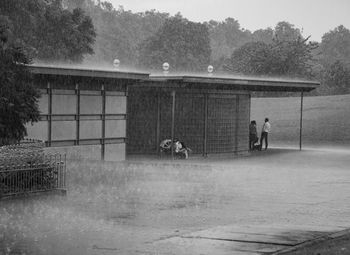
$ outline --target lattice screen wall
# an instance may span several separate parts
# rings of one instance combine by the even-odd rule
[[[175,115],[175,123],[174,121],[175,132],[174,137],[182,141],[193,150],[194,154],[230,153],[248,150],[249,103],[249,95],[220,94],[200,93],[196,94],[192,93],[176,92]],[[158,147],[160,141],[167,138],[171,138],[172,112],[172,98],[170,92],[150,91],[146,92],[134,91],[129,92],[128,111],[128,139],[127,150],[129,154],[138,153],[157,153]]]
[[[208,153],[221,153],[234,152],[235,150],[236,136],[235,138],[236,133],[237,109],[236,96],[231,96],[225,97],[221,96],[213,97],[209,97],[208,104],[208,142],[207,147],[208,149]]]

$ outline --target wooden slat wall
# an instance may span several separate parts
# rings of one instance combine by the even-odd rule
[[[86,86],[79,80],[72,81],[69,76],[65,81],[61,76],[60,80],[61,84],[57,81],[47,82],[47,89],[41,89],[42,96],[39,101],[39,109],[41,113],[39,122],[32,125],[28,123],[27,128],[28,133],[27,138],[33,138],[45,141],[48,146],[59,147],[76,145],[84,150],[83,146],[92,145],[99,145],[101,149],[99,158],[104,159],[107,151],[110,159],[114,159],[121,160],[125,159],[126,121],[126,97],[125,86],[116,86],[112,87],[112,84],[105,84],[96,80],[91,88],[100,90],[86,90]],[[37,87],[42,88],[44,84],[38,84]],[[106,106],[101,102],[107,101],[107,106]],[[125,91],[119,91],[115,89],[120,89]],[[114,157],[109,155],[115,155]]]

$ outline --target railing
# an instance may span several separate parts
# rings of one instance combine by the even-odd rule
[[[66,189],[66,156],[58,154],[56,155],[45,155],[41,145],[40,146],[32,144],[30,145],[21,143],[16,146],[5,146],[0,148],[0,198],[21,195],[25,195],[31,193],[50,191],[60,191],[65,193]]]

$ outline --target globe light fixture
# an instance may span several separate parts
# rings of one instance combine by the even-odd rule
[[[165,64],[164,62],[162,66],[163,70],[163,74],[166,74],[164,75],[168,74],[170,66],[169,63],[165,62]]]
[[[120,60],[119,59],[115,59],[114,58],[113,65],[117,70],[119,68],[120,64]]]
[[[212,65],[209,65],[207,69],[209,77],[210,76],[214,75],[213,74],[214,68]]]

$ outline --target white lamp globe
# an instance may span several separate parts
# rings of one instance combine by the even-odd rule
[[[165,62],[165,64],[164,62],[162,66],[163,70],[164,71],[168,71],[170,67],[169,63]]]
[[[120,60],[118,59],[114,59],[113,64],[114,67],[117,68],[118,68],[120,64]]]

